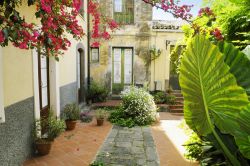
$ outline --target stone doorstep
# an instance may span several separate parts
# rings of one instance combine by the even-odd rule
[[[94,160],[101,161],[107,164],[111,165],[120,166],[118,165],[125,166],[159,166],[159,159],[154,142],[151,131],[150,127],[139,127],[129,128],[117,126],[113,126],[112,130],[111,130],[100,149],[99,149],[97,154]],[[140,139],[135,139],[138,138]]]

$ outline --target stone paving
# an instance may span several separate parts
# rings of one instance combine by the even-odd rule
[[[99,161],[104,163],[105,165],[112,166],[159,166],[159,160],[154,142],[151,131],[150,127],[140,127],[128,128],[124,127],[114,126],[112,130],[107,138],[103,144],[96,157],[95,161]]]

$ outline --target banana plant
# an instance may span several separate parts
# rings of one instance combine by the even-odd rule
[[[249,105],[248,97],[245,90],[237,84],[237,81],[234,75],[230,72],[230,68],[224,61],[224,56],[216,45],[214,45],[207,39],[204,36],[196,35],[188,46],[187,50],[181,61],[180,72],[180,83],[184,99],[184,113],[185,119],[190,128],[194,130],[199,136],[207,136],[211,135],[213,136],[224,153],[226,157],[231,164],[236,166],[241,165],[237,157],[223,141],[221,134],[228,134],[234,136],[238,131],[237,130],[241,127],[238,121],[241,111]]]

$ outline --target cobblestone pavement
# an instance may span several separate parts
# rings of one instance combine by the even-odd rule
[[[130,128],[114,126],[112,130],[107,138],[103,144],[96,157],[96,161],[100,161],[109,166],[159,166],[159,159],[156,150],[150,127],[138,127]]]

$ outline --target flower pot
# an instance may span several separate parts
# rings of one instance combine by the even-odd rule
[[[97,121],[97,126],[102,126],[104,122],[104,118],[100,119],[96,119]]]
[[[39,142],[36,142],[36,149],[39,155],[45,155],[49,154],[50,150],[51,150],[52,142],[50,141],[43,141]]]
[[[67,130],[74,130],[76,126],[77,121],[67,120],[65,121]]]

